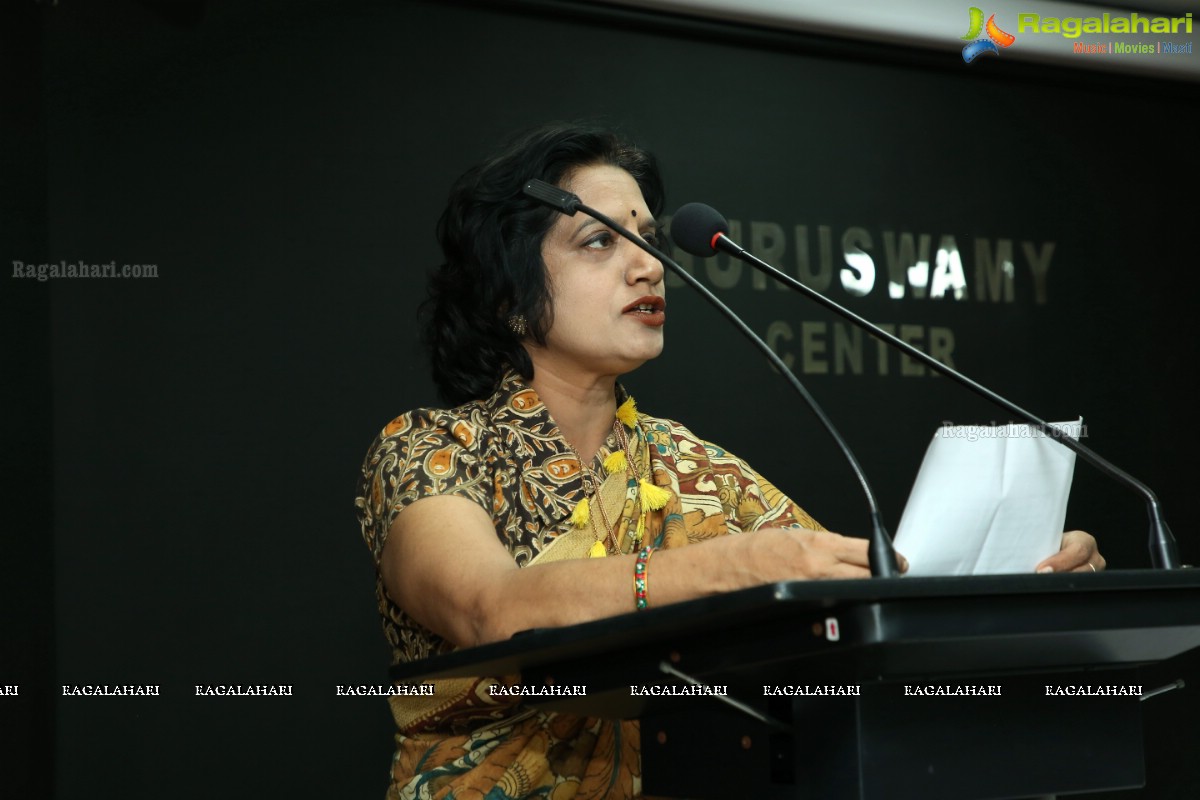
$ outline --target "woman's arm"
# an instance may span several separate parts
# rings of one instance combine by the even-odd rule
[[[392,600],[421,624],[460,647],[504,640],[520,630],[577,624],[634,610],[633,555],[558,561],[519,568],[496,536],[491,518],[477,503],[460,496],[424,497],[404,509],[392,522],[380,566],[385,587]],[[764,529],[751,534],[722,536],[698,544],[656,551],[649,566],[648,591],[650,602],[656,606],[784,580],[820,578],[868,578],[867,541],[828,532],[799,529]]]

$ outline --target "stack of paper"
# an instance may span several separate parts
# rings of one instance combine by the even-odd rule
[[[943,426],[935,434],[922,463],[895,537],[895,548],[909,560],[909,575],[962,575],[1031,572],[1039,562],[1059,550],[1076,453],[1031,426],[1010,424],[997,426]],[[1078,440],[1082,429],[1082,418],[1075,422],[1050,424]]]

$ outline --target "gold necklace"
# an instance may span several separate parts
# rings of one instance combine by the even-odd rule
[[[605,507],[604,498],[600,496],[600,488],[601,484],[590,465],[582,467],[586,482],[588,486],[590,497],[594,499],[604,525],[604,538],[599,537],[589,552],[590,557],[602,557],[615,554],[620,550],[615,538],[615,529],[607,514]],[[595,526],[594,518],[592,522],[593,530]]]
[[[628,534],[635,547],[639,545],[644,535],[646,520],[649,511],[663,508],[671,495],[670,491],[654,485],[649,479],[649,454],[641,466],[646,474],[643,478],[636,473],[638,468],[625,427],[641,432],[633,398],[628,398],[617,410],[614,431],[620,449],[612,452],[605,460],[605,468],[610,476],[624,471],[628,477],[628,485],[635,488],[636,496],[627,499],[627,505],[637,517],[636,527]],[[615,529],[608,516],[600,493],[601,483],[589,465],[585,465],[573,447],[567,445],[580,465],[586,495],[590,494],[579,501],[571,515],[571,522],[577,529],[590,525],[595,529],[595,522],[591,517],[589,500],[593,498],[598,505],[605,528],[605,536],[597,539],[589,552],[590,557],[602,557],[620,552]]]

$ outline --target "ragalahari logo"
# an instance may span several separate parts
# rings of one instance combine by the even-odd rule
[[[1001,47],[1006,48],[1014,43],[1015,37],[999,28],[996,23],[994,14],[989,17],[985,25],[983,11],[976,7],[969,7],[970,18],[969,31],[960,39],[971,41],[963,48],[962,55],[965,63],[971,63],[977,56],[987,53],[992,53],[998,55]],[[987,38],[981,38],[980,34],[986,30]]]

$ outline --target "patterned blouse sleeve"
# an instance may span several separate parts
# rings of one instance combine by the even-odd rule
[[[446,411],[419,409],[400,416],[388,423],[372,444],[363,463],[357,497],[355,503],[365,542],[372,551],[378,567],[391,525],[398,514],[408,505],[421,498],[440,495],[461,495],[477,503],[491,515],[493,490],[488,461],[476,427],[466,419]]]
[[[798,527],[813,530],[824,530],[823,526],[767,479],[759,474],[745,462],[739,459],[744,469],[744,473],[751,482],[763,501],[765,510],[747,529],[751,531],[766,527]]]
[[[725,505],[733,510],[729,522],[744,531],[752,531],[764,528],[798,527],[815,530],[825,530],[815,519],[768,480],[757,472],[744,460],[710,442],[704,442],[705,448],[710,455],[710,461],[719,486],[723,481],[727,486],[726,491],[731,495]]]

